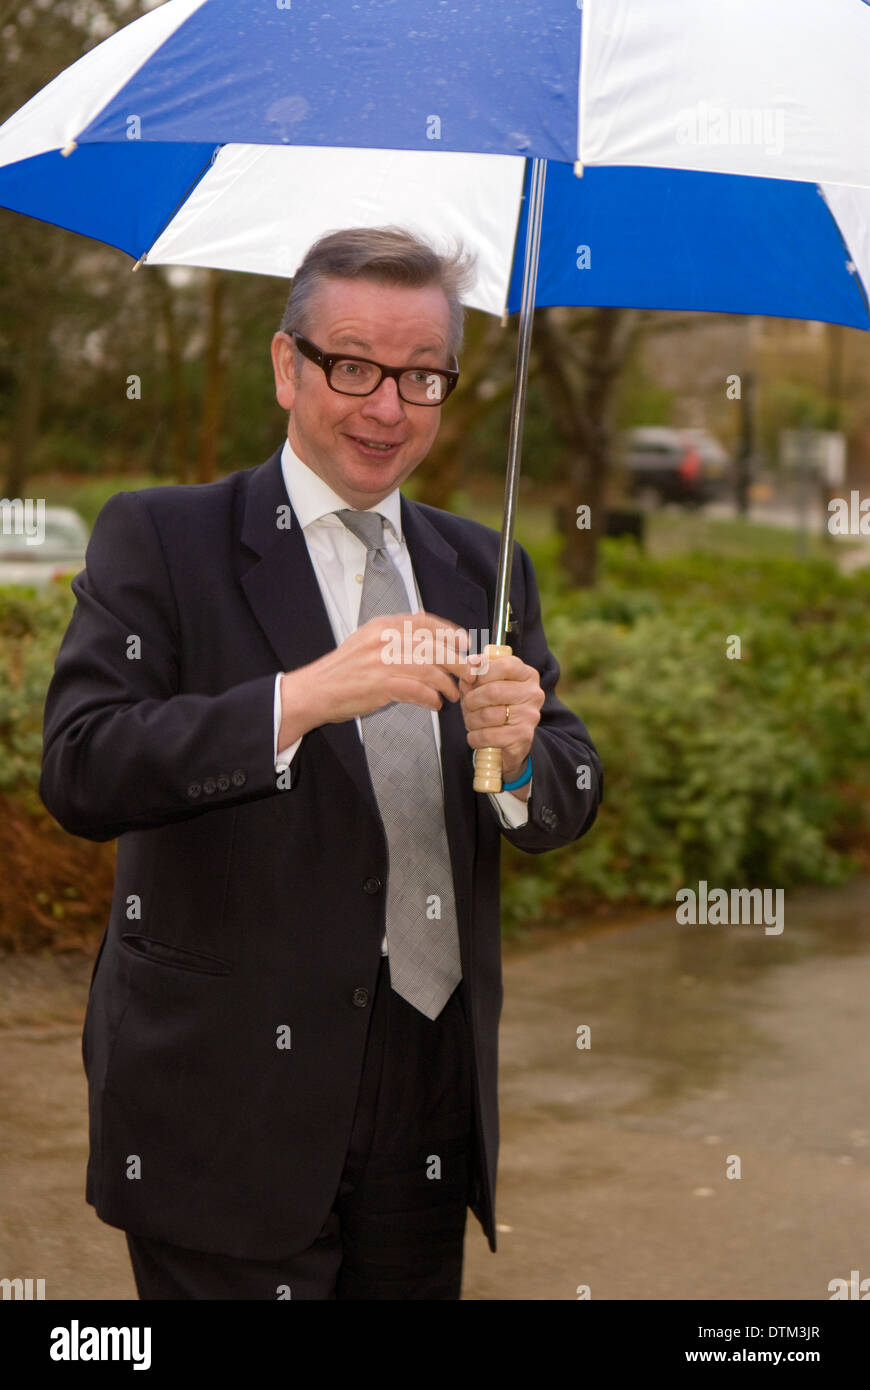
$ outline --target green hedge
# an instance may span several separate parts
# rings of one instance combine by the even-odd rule
[[[602,903],[666,904],[680,887],[704,878],[713,886],[787,887],[803,882],[838,883],[855,871],[867,829],[866,807],[870,788],[870,700],[866,689],[870,643],[870,570],[845,578],[825,561],[727,558],[695,554],[650,561],[628,543],[604,542],[601,585],[594,591],[573,591],[562,582],[551,544],[536,552],[548,638],[562,665],[561,697],[585,719],[605,767],[605,799],[595,827],[583,840],[553,855],[527,856],[506,847],[504,917],[508,932],[539,916],[558,920]],[[0,588],[0,791],[35,808],[41,749],[42,706],[55,655],[74,603],[67,582],[45,597]],[[726,659],[726,641],[734,634],[742,640],[741,660]]]
[[[870,571],[845,579],[826,561],[742,560],[695,554],[651,562],[629,543],[604,542],[603,582],[596,591],[569,592],[552,577],[543,600],[549,642],[563,666],[559,695],[585,719],[605,768],[605,800],[594,829],[576,845],[535,860],[509,852],[504,920],[510,929],[548,905],[557,917],[598,900],[659,905],[673,901],[676,889],[705,878],[711,886],[790,886],[801,882],[840,883],[859,866],[854,850],[866,843],[866,808],[870,779],[870,700],[866,691],[870,642]],[[727,638],[741,638],[741,659],[726,658]]]
[[[31,805],[39,805],[36,791],[41,763],[43,705],[58,649],[74,607],[74,598],[67,579],[56,582],[44,593],[17,587],[0,587],[0,792],[15,794]]]

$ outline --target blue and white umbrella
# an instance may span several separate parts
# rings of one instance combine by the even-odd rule
[[[0,127],[0,204],[96,238],[152,264],[186,264],[291,276],[315,237],[336,226],[399,223],[444,244],[458,237],[479,254],[480,277],[468,304],[497,314],[519,308],[531,158],[549,161],[536,304],[601,304],[807,317],[870,328],[865,286],[870,275],[870,4],[854,0],[691,0],[571,0],[202,0],[169,0],[89,51]]]
[[[118,246],[138,263],[206,266],[291,277],[314,239],[339,226],[401,224],[443,249],[458,239],[477,254],[478,280],[466,303],[497,315],[520,310],[519,349],[495,624],[496,645],[504,639],[527,364],[534,305],[610,305],[800,317],[870,329],[870,6],[861,0],[655,0],[339,0],[168,0],[87,53],[0,126],[0,205]]]

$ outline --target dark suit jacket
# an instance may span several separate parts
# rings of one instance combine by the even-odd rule
[[[40,797],[68,832],[97,841],[119,838],[112,910],[93,975],[82,1046],[91,1102],[87,1198],[109,1224],[182,1246],[260,1260],[294,1253],[316,1239],[336,1193],[351,1129],[384,925],[387,847],[355,722],[321,726],[307,734],[292,763],[290,787],[278,789],[272,742],[275,672],[308,664],[336,645],[300,526],[277,529],[278,508],[288,506],[277,451],[267,463],[209,485],[164,487],[114,495],[97,518],[83,570],[73,581],[77,605],[60,649],[46,702]],[[554,696],[559,666],[546,645],[532,563],[518,546],[511,592],[514,651],[539,670],[546,697],[533,746],[533,788],[526,827],[503,831],[490,800],[472,790],[472,759],[458,702],[440,711],[446,823],[453,870],[464,976],[472,1008],[477,1135],[483,1159],[471,1205],[495,1249],[494,1196],[498,1142],[497,1033],[502,1000],[499,903],[500,836],[533,854],[568,845],[593,824],[601,794],[601,766],[583,723]],[[486,526],[402,498],[403,527],[425,609],[468,628],[490,630],[499,536]],[[592,765],[592,789],[577,790],[579,763]],[[290,1028],[290,1048],[276,1046],[281,1028]]]

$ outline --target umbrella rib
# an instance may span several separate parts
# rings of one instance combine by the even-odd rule
[[[218,144],[213,149],[206,163],[204,164],[171,211],[151,241],[149,246],[140,256],[131,269],[136,272],[142,264],[147,262],[148,251],[153,247],[166,230],[180,209],[184,205],[207,171],[213,164],[223,145]]]
[[[512,254],[510,263],[511,267],[515,264],[523,215],[523,206],[527,195],[523,194],[520,198],[517,207],[515,231]],[[512,276],[509,272],[504,304],[501,319],[501,328],[508,327],[510,293]],[[528,168],[530,160],[526,159],[526,167]]]
[[[849,264],[853,265],[853,272],[867,315],[870,320],[870,301],[857,263],[837,218],[832,210],[821,184],[817,184],[817,190],[823,201],[836,230],[844,251],[848,257]]]

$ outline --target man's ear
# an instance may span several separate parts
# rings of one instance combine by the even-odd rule
[[[296,391],[296,381],[293,343],[288,334],[279,331],[274,334],[271,344],[271,354],[274,375],[276,398],[283,409],[290,410],[294,402]]]

